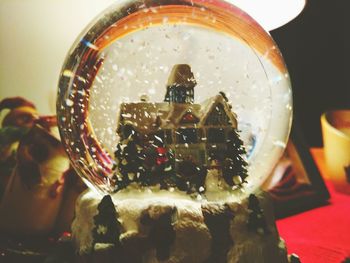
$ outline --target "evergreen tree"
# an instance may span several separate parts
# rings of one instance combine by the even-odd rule
[[[163,141],[160,137],[156,136],[152,136],[149,146],[145,150],[145,160],[144,164],[146,172],[144,177],[142,178],[141,182],[146,185],[154,185],[159,183],[162,188],[166,188],[170,185],[175,185],[175,159],[171,149],[167,149]]]
[[[93,244],[100,243],[105,243],[118,245],[119,241],[120,229],[120,224],[117,218],[117,213],[115,207],[113,203],[110,195],[105,195],[97,207],[98,213],[94,218],[94,222],[95,226],[92,232],[93,238]]]
[[[179,189],[188,193],[201,192],[205,191],[204,190],[205,178],[207,171],[207,169],[195,163],[193,160],[189,159],[184,159],[186,160],[183,160],[178,163],[177,176],[176,184]]]
[[[248,164],[245,159],[246,151],[244,147],[243,142],[240,138],[236,130],[232,130],[232,132],[228,135],[227,144],[227,148],[224,160],[222,166],[223,173],[223,177],[227,184],[231,185],[231,186],[235,185],[239,185],[243,183],[248,175],[247,172],[247,168]]]
[[[117,146],[115,153],[116,168],[117,186],[117,191],[125,187],[132,182],[136,182],[140,180],[140,178],[144,176],[145,170],[143,163],[145,158],[143,151],[143,147],[140,143],[139,136],[135,129],[130,125],[126,125],[121,128],[121,139]]]
[[[116,169],[116,176],[117,184],[116,191],[126,187],[133,182],[137,182],[144,186],[160,184],[162,188],[166,188],[170,185],[175,185],[175,159],[171,150],[166,148],[162,139],[155,135],[150,135],[148,141],[141,144],[139,136],[135,129],[130,125],[123,125],[119,132],[121,139],[117,146],[115,153]]]
[[[260,234],[268,233],[268,231],[267,227],[262,208],[261,207],[258,199],[254,194],[250,194],[248,202],[248,208],[250,212],[249,215],[247,225],[248,223],[248,228],[250,231],[254,231]]]

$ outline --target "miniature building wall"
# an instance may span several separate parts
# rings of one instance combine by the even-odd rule
[[[165,95],[164,102],[160,103],[154,103],[143,101],[135,103],[123,103],[120,107],[120,114],[118,124],[118,131],[121,131],[121,126],[126,125],[131,125],[143,139],[145,144],[146,142],[152,140],[152,136],[156,136],[163,143],[162,147],[166,147],[170,149],[174,152],[176,158],[180,160],[190,159],[196,163],[209,164],[212,156],[220,157],[220,152],[226,151],[226,143],[233,129],[237,129],[237,122],[236,115],[231,111],[231,107],[225,94],[221,92],[216,96],[210,98],[200,104],[194,102],[194,88],[196,85],[196,81],[189,65],[183,64],[179,64],[174,66],[170,74]]]
[[[237,122],[236,117],[230,109],[231,107],[222,95],[218,95],[201,104],[179,103],[151,103],[147,102],[131,103],[125,103],[121,105],[119,121],[119,126],[126,125],[132,125],[144,140],[149,140],[152,136],[156,136],[161,139],[165,146],[173,150],[176,158],[181,159],[191,158],[195,162],[209,164],[210,156],[220,156],[220,152],[226,149],[226,142],[233,129],[237,129]]]

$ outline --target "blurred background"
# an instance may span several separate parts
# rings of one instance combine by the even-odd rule
[[[63,0],[29,0],[0,0],[0,99],[10,96],[23,96],[34,102],[43,114],[54,114],[56,89],[60,70],[68,50],[82,29],[90,22],[91,18],[99,13],[115,0],[77,0],[73,1]],[[295,114],[308,143],[312,146],[318,146],[322,145],[320,123],[320,116],[322,112],[331,109],[350,108],[350,81],[348,76],[350,55],[350,0],[308,0],[304,10],[297,18],[287,24],[270,32],[280,49],[285,59],[293,84]]]
[[[313,146],[322,146],[320,122],[320,116],[324,111],[333,109],[350,108],[350,66],[349,62],[350,56],[350,16],[348,15],[350,10],[350,1],[346,0],[308,0],[303,12],[298,17],[287,24],[270,32],[282,52],[290,74],[292,82],[294,101],[294,110],[295,116],[299,124],[308,143]]]

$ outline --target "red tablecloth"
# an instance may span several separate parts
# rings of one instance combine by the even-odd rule
[[[329,201],[329,205],[313,209],[309,211],[277,221],[277,226],[281,236],[286,242],[288,249],[288,253],[296,253],[300,258],[302,263],[341,263],[346,257],[350,257],[350,195],[345,195],[334,191],[333,187],[330,182],[326,179],[326,183],[330,193],[331,197]],[[312,149],[312,153],[320,170],[323,177],[327,177],[324,167],[323,156],[323,151],[320,149]]]

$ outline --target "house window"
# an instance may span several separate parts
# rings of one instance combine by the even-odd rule
[[[209,128],[207,132],[207,139],[209,143],[224,143],[226,142],[225,133],[224,129],[220,128]]]
[[[198,141],[197,130],[193,128],[182,128],[184,129],[179,129],[176,131],[176,135],[177,143],[182,144],[186,143],[190,144],[197,143]]]

